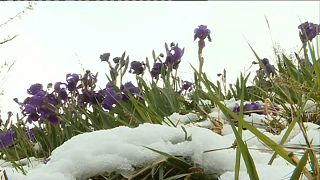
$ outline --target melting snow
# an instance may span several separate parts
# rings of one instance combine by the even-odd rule
[[[235,156],[235,149],[232,148],[205,153],[203,151],[229,147],[234,143],[234,138],[231,133],[223,136],[217,134],[208,129],[199,127],[186,127],[187,132],[187,136],[191,136],[191,141],[185,140],[185,134],[181,127],[170,127],[165,125],[149,124],[143,124],[136,128],[120,127],[108,130],[103,130],[82,134],[74,137],[53,151],[49,161],[45,164],[41,163],[35,167],[29,169],[26,176],[16,172],[9,167],[5,167],[9,179],[20,180],[36,180],[40,179],[53,180],[73,180],[85,178],[106,172],[111,172],[116,171],[125,176],[130,176],[133,172],[135,167],[143,166],[160,158],[159,154],[145,148],[144,146],[150,147],[174,155],[188,156],[208,173],[214,173],[223,174],[220,179],[233,179]],[[294,168],[283,160],[279,158],[276,159],[275,165],[270,166],[266,165],[272,154],[269,152],[264,152],[255,149],[263,148],[261,144],[258,140],[248,140],[247,143],[250,148],[250,152],[257,166],[257,170],[262,179],[281,179],[285,177],[290,177]],[[313,144],[320,144],[319,139],[319,126],[307,124],[309,136],[313,138]],[[290,143],[298,144],[303,142],[303,138],[300,133],[294,132],[295,136],[291,138]],[[242,161],[241,179],[246,179],[247,177],[244,164]],[[254,136],[247,131],[243,132],[244,139]],[[270,133],[269,137],[277,141],[281,138],[281,135],[273,137]]]

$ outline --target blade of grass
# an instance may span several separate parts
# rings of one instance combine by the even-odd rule
[[[267,20],[267,16],[265,14],[265,18],[268,28],[270,37],[272,44],[273,51],[275,55],[275,57],[277,57],[277,53],[275,45],[275,43],[272,36],[271,28],[268,18]]]
[[[298,121],[299,120],[298,117],[293,117],[291,122],[288,127],[288,128],[283,137],[282,137],[280,142],[279,145],[283,145],[285,143],[293,129]],[[270,165],[271,165],[276,156],[276,153],[274,153],[271,158],[269,162],[267,163]],[[306,100],[302,106],[303,107],[304,107],[307,101]],[[299,111],[298,113],[300,113]],[[301,112],[301,109],[300,110]]]
[[[209,97],[212,101],[216,103],[220,109],[227,117],[230,115],[236,119],[244,128],[246,128],[255,135],[264,143],[273,150],[290,163],[294,165],[296,165],[295,164],[292,159],[287,155],[290,154],[279,145],[261,132],[254,127],[249,123],[247,122],[242,118],[233,112],[220,102],[219,100],[214,94],[208,86],[207,79],[200,78],[202,79],[199,80],[203,81],[204,85],[207,87],[208,91]],[[196,72],[196,69],[193,70]]]
[[[313,167],[314,172],[314,176],[318,178],[315,179],[319,179],[319,175],[318,162],[317,157],[314,150],[313,151],[312,141],[311,143],[307,135],[306,129],[303,123],[299,123],[299,126],[301,130],[307,146],[310,150],[309,156],[310,154],[310,160]]]
[[[265,135],[253,126],[238,115],[236,114],[220,102],[218,98],[214,94],[208,86],[208,82],[207,84],[208,79],[204,79],[202,78],[199,80],[203,81],[204,85],[206,86],[208,90],[209,98],[216,103],[220,109],[226,116],[230,124],[233,123],[230,119],[230,116],[237,120],[244,128],[246,128],[252,133],[261,141],[267,146],[277,153],[278,154],[284,159],[290,163],[295,166],[299,163],[299,159],[292,153],[289,153],[281,146]],[[307,169],[304,169],[303,171],[305,175],[309,178],[313,176],[309,173]],[[195,68],[194,71],[196,72]]]
[[[245,80],[242,75],[241,73],[240,77],[241,87],[241,93],[240,110],[240,116],[243,117],[243,109],[244,93],[247,77]],[[235,180],[239,180],[240,166],[241,166],[240,162],[241,156],[241,149],[237,148],[236,154],[235,171]],[[242,138],[242,132],[243,128],[241,124],[239,124],[238,127],[238,131],[240,139]]]
[[[186,174],[181,174],[173,176],[163,179],[164,180],[174,180],[182,178],[187,176],[191,174],[192,173],[184,173]]]
[[[239,133],[236,129],[232,121],[229,121],[232,123],[230,123],[234,133],[237,141],[237,146],[240,148],[238,148],[242,155],[247,169],[247,171],[249,175],[250,179],[259,180],[259,179],[254,162],[250,154],[247,146],[243,141]],[[240,171],[240,160],[239,158],[239,163],[238,167],[235,168],[237,169],[235,170]],[[234,175],[237,175],[238,177],[234,177],[238,179],[239,179],[239,174],[239,172],[238,172]],[[240,155],[238,157],[240,158]]]
[[[298,119],[299,118],[293,118],[292,122],[289,125],[287,130],[281,140],[279,144],[279,145],[283,145],[285,143],[293,129]],[[268,163],[268,165],[271,165],[276,157],[277,153],[275,151]]]
[[[309,150],[306,150],[300,161],[296,167],[290,179],[291,180],[295,180],[300,179],[301,175],[303,170],[306,165],[308,158]]]
[[[315,51],[313,46],[310,45],[312,44],[308,41],[307,43],[309,50],[311,54],[311,58],[313,63],[314,69],[316,74],[318,87],[320,87],[320,66],[317,59],[316,59],[315,55]]]

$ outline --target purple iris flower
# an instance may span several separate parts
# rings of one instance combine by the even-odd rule
[[[174,46],[174,48],[173,46],[170,52],[170,54],[174,60],[176,60],[181,59],[181,58],[183,55],[184,51],[179,48],[178,46]]]
[[[116,102],[114,100],[114,98],[113,98],[109,96],[107,97],[103,100],[101,104],[103,108],[109,110],[110,111],[113,107],[113,106]]]
[[[246,103],[243,108],[244,108],[243,111],[244,109],[244,114],[249,115],[253,112],[248,112],[251,111],[257,111],[254,113],[261,114],[265,114],[263,106],[258,102],[253,102],[249,103]],[[233,113],[234,112],[238,114],[240,113],[240,107],[237,103],[233,109]]]
[[[50,123],[55,125],[59,123],[59,120],[56,113],[50,109],[46,107],[41,107],[41,109],[40,107],[38,111],[40,114],[40,118],[43,122],[43,120],[48,120]]]
[[[31,123],[34,121],[38,121],[40,117],[39,114],[35,113],[37,112],[33,112],[29,114],[27,118],[27,120],[30,124]]]
[[[264,110],[263,112],[264,109],[262,105],[258,102],[251,102],[253,103],[248,103],[244,105],[244,111],[257,111],[254,113],[260,114],[264,114]],[[249,114],[250,116],[251,112],[244,112],[244,114]]]
[[[13,129],[11,128],[7,130],[8,131],[2,132],[0,134],[0,148],[6,148],[12,146],[14,144],[14,140],[17,136]]]
[[[270,76],[270,74],[274,75],[275,73],[275,67],[273,65],[269,64],[267,64],[266,67],[267,72]]]
[[[55,92],[59,92],[62,88],[66,88],[67,86],[67,84],[65,83],[60,82],[56,82],[54,86],[54,90]]]
[[[44,90],[43,89],[43,85],[38,83],[31,85],[29,89],[27,90],[28,94],[33,95],[34,95],[40,91]]]
[[[85,105],[86,104],[93,104],[95,101],[94,96],[95,92],[93,91],[86,90],[82,90],[82,94],[78,97],[80,97],[80,102]]]
[[[68,86],[64,83],[59,82],[55,83],[54,87],[54,91],[58,94],[59,99],[64,100],[64,101],[68,99],[68,94],[66,90],[66,86]]]
[[[122,96],[122,100],[127,100],[129,99],[129,95],[128,95],[129,93],[133,95],[135,94],[139,94],[140,93],[140,89],[132,84],[131,80],[130,82],[128,82],[121,86],[120,89],[121,92],[125,94]]]
[[[106,95],[104,99],[101,104],[103,108],[108,109],[106,110],[111,110],[114,104],[116,104],[120,99],[121,101],[121,95],[115,91],[115,90],[111,84],[108,84],[106,88],[105,87],[104,92]]]
[[[52,92],[51,94],[47,94],[46,97],[46,101],[51,104],[55,106],[59,104],[59,101],[58,100]]]
[[[131,65],[129,72],[135,74],[139,75],[143,73],[144,69],[144,64],[138,61],[132,61],[130,65]]]
[[[38,108],[44,103],[45,95],[45,93],[44,95],[41,91],[31,97],[29,98],[28,103],[29,104],[37,108]]]
[[[129,93],[134,94],[138,94],[140,93],[140,89],[132,84],[132,83],[131,81],[126,83],[120,87],[120,91],[126,94],[129,92]]]
[[[58,97],[62,100],[66,101],[68,98],[68,94],[66,90],[67,89],[62,88],[64,89],[61,89],[58,93]]]
[[[182,88],[181,89],[185,91],[189,91],[189,93],[192,89],[192,85],[193,85],[191,82],[187,81],[183,81]]]
[[[305,43],[309,40],[312,41],[312,39],[316,37],[320,32],[320,25],[312,23],[309,23],[308,21],[303,23],[298,26],[298,29],[300,29],[299,35],[302,42]]]
[[[268,75],[274,75],[276,74],[275,69],[275,67],[268,62],[270,61],[266,58],[265,58],[261,60],[266,69],[266,71]],[[260,68],[257,72],[257,75],[263,77],[264,73],[265,74],[263,69],[261,66]]]
[[[99,90],[98,92],[94,92],[93,97],[93,102],[91,103],[96,104],[101,104],[104,98],[104,95],[103,90]]]
[[[70,73],[66,75],[67,87],[69,91],[75,91],[77,87],[77,84],[80,79],[79,75],[77,74],[70,74]]]
[[[236,103],[233,109],[233,112],[237,114],[241,113],[240,112],[240,108],[239,104]]]
[[[182,50],[177,46],[173,46],[169,52],[167,54],[166,61],[163,63],[167,66],[171,65],[173,69],[177,69],[179,65],[179,64],[181,61],[181,57],[183,56],[184,52],[184,50]]]
[[[24,103],[22,103],[23,108],[22,113],[23,115],[27,115],[27,121],[30,123],[32,123],[32,121],[36,121],[40,118],[39,117],[37,110],[44,104],[44,97],[46,96],[40,96],[42,91],[39,92],[31,97],[27,98]]]
[[[26,104],[25,103],[24,108],[22,112],[24,115],[28,115],[36,112],[36,107],[30,104]]]
[[[194,39],[195,41],[198,37],[200,41],[202,41],[206,38],[208,37],[208,39],[211,43],[211,39],[210,35],[211,31],[209,29],[208,30],[206,25],[205,25],[199,25],[198,28],[197,27],[194,31],[195,35],[194,33]]]
[[[265,59],[262,59],[262,63],[266,66],[268,63],[269,65],[269,60],[267,58],[263,58]]]
[[[105,53],[101,55],[100,56],[101,61],[105,61],[108,62],[110,57],[110,53]]]
[[[251,103],[245,104],[244,109],[247,111],[251,111],[255,110],[260,109],[260,106],[262,106],[258,103],[253,102]]]
[[[167,69],[167,68],[166,64],[162,63],[155,63],[154,62],[153,67],[150,73],[151,73],[152,78],[159,79],[159,75],[161,74],[162,68],[165,72]]]

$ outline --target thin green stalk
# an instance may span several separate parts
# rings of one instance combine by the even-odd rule
[[[204,59],[202,53],[203,49],[204,48],[199,46],[198,52],[199,66],[199,72],[198,70],[199,73],[197,74],[201,76],[202,74],[202,70],[204,62]],[[200,80],[198,85],[200,86]]]
[[[235,171],[235,180],[239,180],[240,166],[241,166],[240,161],[241,157],[241,153],[240,148],[237,148],[236,154]],[[243,78],[242,73],[241,76],[241,94],[240,111],[240,115],[239,115],[242,119],[243,117],[243,108],[244,96],[244,92],[246,83]],[[238,127],[238,133],[240,138],[242,138],[242,133],[243,127],[239,122]]]

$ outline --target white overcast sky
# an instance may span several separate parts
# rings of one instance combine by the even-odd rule
[[[124,50],[129,54],[131,60],[144,60],[147,55],[150,59],[152,48],[158,53],[164,53],[164,43],[176,42],[186,49],[179,70],[180,75],[186,80],[193,81],[193,75],[190,65],[198,66],[197,51],[197,42],[193,42],[193,32],[196,27],[201,24],[207,25],[211,32],[213,42],[207,43],[204,51],[205,61],[204,70],[212,80],[217,81],[217,74],[226,69],[228,83],[233,83],[239,73],[249,67],[255,58],[248,46],[244,37],[248,40],[260,56],[270,58],[271,62],[275,62],[272,50],[272,44],[265,17],[267,17],[271,26],[272,38],[288,52],[298,49],[300,45],[297,26],[304,21],[319,23],[319,1],[286,1],[282,2],[274,1],[263,2],[259,1],[239,2],[140,2],[107,2],[39,2],[34,6],[34,10],[30,11],[20,19],[14,21],[0,29],[0,40],[9,35],[20,35],[14,40],[4,45],[0,45],[0,63],[16,61],[5,82],[0,82],[5,95],[0,97],[0,106],[2,110],[2,114],[9,110],[16,112],[18,107],[12,100],[15,96],[22,100],[27,96],[26,90],[31,84],[39,82],[45,84],[58,81],[64,81],[66,73],[82,73],[80,62],[87,69],[100,74],[100,85],[106,84],[104,75],[108,70],[106,64],[100,62],[99,55],[110,51],[111,57],[120,56]],[[26,6],[27,2],[0,2],[0,24],[16,14]]]

